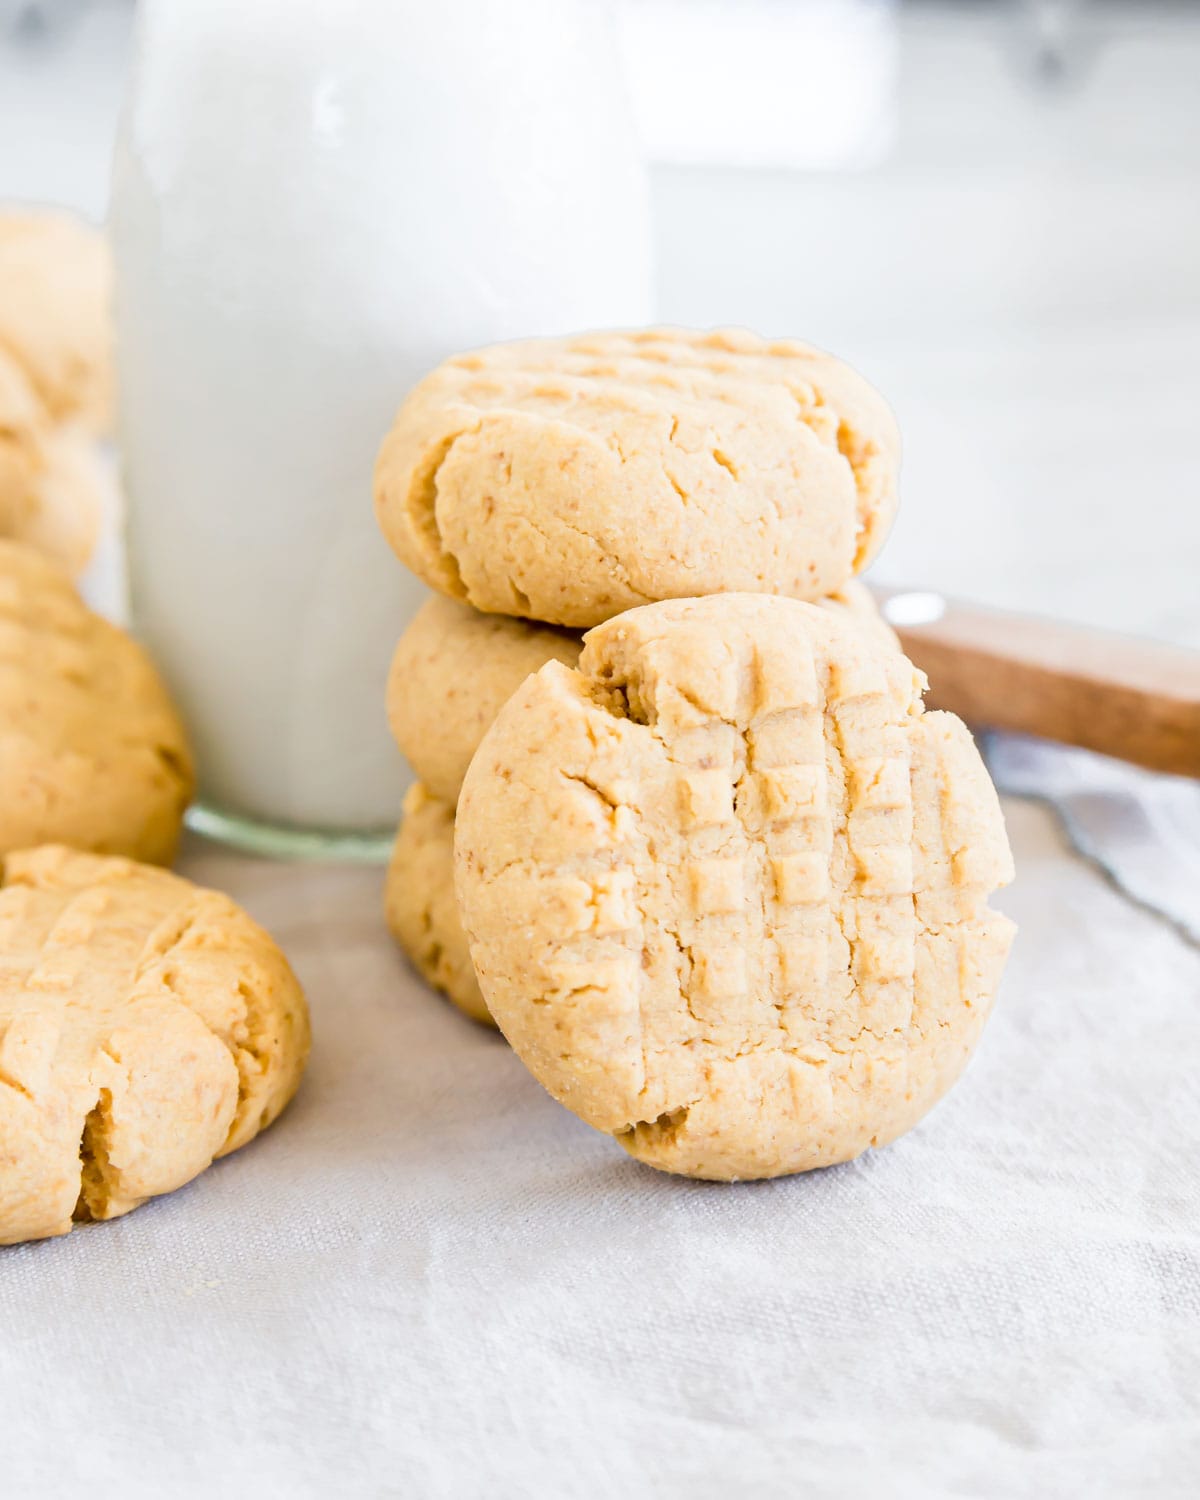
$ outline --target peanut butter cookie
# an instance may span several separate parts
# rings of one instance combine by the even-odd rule
[[[125,855],[155,863],[170,862],[193,785],[191,761],[180,723],[155,669],[143,649],[120,629],[88,610],[64,573],[34,549],[0,540],[0,854],[46,842],[61,842],[80,849]]]
[[[45,413],[24,372],[14,359],[0,347],[0,537],[17,537],[35,508],[38,478],[43,462],[43,446],[49,424]]]
[[[387,688],[387,711],[392,732],[415,773],[431,795],[454,807],[471,756],[505,702],[525,678],[552,659],[573,667],[582,648],[581,635],[500,615],[487,615],[442,596],[434,595],[417,612],[402,636],[392,661]]]
[[[79,1220],[114,1218],[189,1181],[218,1157],[238,1149],[273,1122],[295,1092],[309,1048],[309,1018],[302,991],[278,946],[229,899],[155,868],[48,846],[7,856],[0,877],[0,1245],[64,1234]]]
[[[98,444],[77,424],[52,425],[20,366],[0,348],[0,538],[24,542],[60,562],[75,577],[83,570],[94,551],[102,521],[104,494],[109,482]]]
[[[478,1022],[494,1024],[480,993],[461,922],[453,882],[454,808],[417,782],[406,795],[401,824],[386,877],[385,914],[391,932],[418,971],[430,985],[444,993],[463,1012]]]
[[[0,213],[0,347],[23,368],[52,420],[77,422],[93,433],[105,433],[111,428],[113,400],[111,316],[111,260],[107,239],[101,232],[67,214],[48,210],[12,210]]]
[[[640,1160],[673,1172],[718,1179],[766,1177],[842,1162],[909,1130],[951,1085],[971,1053],[990,1009],[1013,929],[986,901],[1012,874],[998,800],[968,732],[954,716],[922,711],[922,679],[905,658],[831,612],[782,598],[730,595],[662,603],[629,612],[590,633],[576,671],[552,662],[526,681],[504,707],[473,758],[457,809],[456,883],[482,996],[512,1046],[553,1095]]]
[[[376,473],[377,512],[383,531],[403,561],[435,588],[482,610],[584,628],[650,600],[747,590],[818,600],[866,565],[882,543],[895,512],[899,441],[892,413],[875,390],[845,364],[801,343],[765,341],[745,332],[653,329],[503,345],[448,360],[413,389],[382,447]]]

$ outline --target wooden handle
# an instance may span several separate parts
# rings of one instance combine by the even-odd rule
[[[907,654],[929,677],[928,705],[951,710],[975,725],[1028,733],[1114,756],[1156,770],[1200,777],[1200,652],[1143,639],[960,603],[935,594],[875,589],[882,612],[897,631]]]

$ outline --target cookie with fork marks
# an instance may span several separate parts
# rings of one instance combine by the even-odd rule
[[[434,588],[483,610],[584,629],[647,601],[744,589],[807,599],[826,597],[867,565],[882,544],[896,510],[900,442],[893,415],[879,394],[844,362],[802,343],[764,340],[742,330],[651,329],[512,343],[457,356],[432,371],[411,391],[379,453],[375,505],[382,530],[402,560]]]
[[[954,716],[922,710],[923,679],[905,658],[839,617],[808,604],[765,596],[732,595],[660,603],[631,611],[590,632],[576,671],[550,662],[506,703],[470,764],[456,816],[456,885],[481,991],[494,1018],[531,1071],[556,1098],[653,1167],[713,1179],[770,1177],[846,1161],[907,1131],[944,1094],[969,1058],[989,1012],[1014,929],[987,901],[1013,870],[997,796],[967,730]]]
[[[309,1015],[301,988],[279,948],[231,899],[154,867],[48,845],[8,855],[0,871],[0,1245],[65,1234],[80,1220],[107,1220],[129,1212],[150,1197],[173,1191],[268,1127],[292,1098],[309,1050]]]
[[[582,637],[577,633],[501,615],[486,615],[436,593],[422,606],[404,632],[394,654],[387,686],[387,711],[393,734],[419,780],[431,795],[454,806],[473,753],[505,702],[527,677],[553,658],[575,667],[582,647]],[[885,648],[900,650],[898,638],[881,616],[866,586],[852,579],[818,604],[869,631]]]

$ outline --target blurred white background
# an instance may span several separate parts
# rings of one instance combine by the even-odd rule
[[[866,0],[626,0],[623,23],[632,97],[654,168],[660,316],[686,324],[744,323],[768,334],[804,336],[851,359],[883,389],[899,412],[907,449],[901,518],[877,571],[882,578],[1200,644],[1200,506],[1194,457],[1200,407],[1200,7],[1144,0],[1006,0],[895,4]],[[0,0],[0,198],[63,202],[101,219],[132,12],[126,0]]]

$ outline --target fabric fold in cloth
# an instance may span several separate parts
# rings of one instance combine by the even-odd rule
[[[1158,775],[1102,756],[1023,736],[994,734],[984,740],[985,757],[999,789],[1012,795],[1035,797],[1046,802],[1059,813],[1071,843],[1080,854],[1096,863],[1124,893],[1170,920],[1188,941],[1200,947],[1200,783],[1187,778]]]

